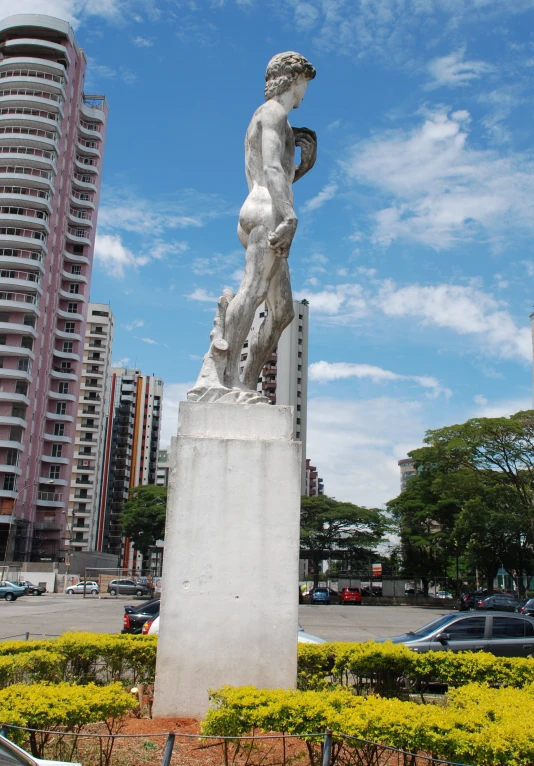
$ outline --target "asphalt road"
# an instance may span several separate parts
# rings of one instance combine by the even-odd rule
[[[0,641],[9,637],[23,638],[28,631],[33,639],[42,636],[56,636],[66,631],[83,631],[112,633],[121,632],[125,603],[140,604],[141,600],[129,598],[88,597],[84,600],[81,595],[68,596],[59,594],[46,594],[40,597],[25,596],[12,603],[0,601]],[[306,631],[330,640],[345,641],[362,641],[374,638],[393,635],[417,628],[450,611],[446,609],[400,606],[341,606],[337,605],[321,606],[301,605],[298,610],[301,624]]]

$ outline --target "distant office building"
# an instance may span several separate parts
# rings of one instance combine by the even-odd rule
[[[88,318],[86,328],[80,393],[76,425],[74,461],[72,471],[68,513],[67,547],[70,553],[95,550],[97,521],[99,509],[106,425],[109,412],[109,390],[113,333],[113,316],[108,305],[90,303],[88,309]]]
[[[318,476],[317,468],[311,465],[310,459],[306,459],[306,467],[305,490],[304,494],[308,496],[316,496],[324,494],[324,486],[323,479]]]
[[[278,345],[265,365],[256,388],[267,396],[272,404],[294,406],[294,438],[302,442],[303,457],[302,488],[304,493],[305,479],[305,464],[307,429],[308,354],[309,310],[308,304],[294,301],[295,318],[281,335]],[[244,369],[244,364],[247,358],[247,350],[252,335],[257,332],[268,310],[263,303],[256,311],[253,324],[241,354],[241,373]]]
[[[83,353],[107,115],[105,97],[83,95],[86,56],[79,48],[69,23],[39,14],[20,14],[0,20],[0,544],[0,558],[21,561],[64,561],[66,553],[65,541]]]
[[[417,474],[417,470],[414,466],[414,461],[410,458],[404,458],[406,459],[399,460],[398,463],[400,470],[400,478],[401,492],[405,490],[409,479]]]
[[[168,486],[169,480],[169,474],[170,466],[169,459],[168,450],[159,450],[158,457],[156,480],[156,485],[161,486]]]
[[[137,558],[128,541],[124,539],[120,519],[124,503],[129,499],[129,489],[137,486],[156,483],[158,450],[161,421],[161,411],[163,392],[163,380],[149,376],[144,376],[140,370],[116,368],[112,371],[110,389],[110,411],[105,439],[103,474],[96,549],[118,555],[125,566],[135,568]]]

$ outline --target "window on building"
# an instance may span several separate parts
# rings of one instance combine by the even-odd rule
[[[301,424],[301,422],[300,418],[297,418],[296,420],[296,424],[299,425]]]
[[[68,394],[69,390],[69,383],[67,382],[60,382],[58,385],[58,392],[61,394]]]
[[[12,417],[16,417],[18,418],[25,419],[26,412],[26,408],[22,406],[18,405],[13,405],[12,408]]]
[[[15,491],[16,487],[16,474],[4,474],[3,489],[9,491]]]
[[[55,423],[54,425],[54,429],[53,434],[57,436],[64,436],[64,431],[65,427],[64,423]]]
[[[300,435],[301,436],[299,431],[297,431],[296,434],[296,439],[300,439]]]
[[[62,371],[69,372],[71,371],[71,363],[72,362],[63,360],[62,362],[61,360],[61,367]]]
[[[25,314],[24,317],[23,324],[27,326],[34,327],[36,322],[35,316],[30,314]]]
[[[18,466],[20,458],[20,451],[13,449],[8,449],[6,452],[6,456],[5,460],[7,465],[14,466]]]
[[[70,302],[68,303],[68,307],[67,309],[68,313],[78,313],[78,306],[79,304],[75,302]]]
[[[28,391],[28,383],[25,381],[16,381],[15,393],[20,394],[26,396]]]
[[[299,372],[302,371],[302,366],[300,363],[298,366],[298,370]]]
[[[81,275],[81,265],[77,264],[73,264],[72,266],[71,264],[71,274]]]
[[[72,353],[73,351],[73,342],[69,341],[64,341],[63,343],[63,347],[62,349],[64,353]]]
[[[22,442],[23,438],[23,430],[21,426],[11,426],[10,431],[9,440],[11,441]]]
[[[298,344],[301,345],[302,345],[302,340],[300,337],[298,340]]]
[[[55,464],[50,466],[49,473],[49,478],[52,479],[59,479],[60,477],[60,470],[61,466],[59,465],[55,465]]]
[[[79,284],[77,283],[70,283],[69,288],[69,293],[74,294],[78,294],[79,292]]]
[[[18,361],[18,370],[21,371],[27,371],[27,373],[30,369],[30,360],[26,358],[20,358]]]
[[[66,413],[66,403],[62,402],[57,402],[56,405],[56,414],[65,415]]]
[[[302,353],[300,350],[298,353],[298,358],[302,358]]]
[[[301,405],[299,404],[297,404],[297,411],[299,411],[300,413],[301,409]]]
[[[75,322],[70,321],[66,321],[64,327],[65,332],[68,333],[75,333]]]
[[[27,336],[23,336],[21,339],[21,347],[27,349],[32,350],[33,348],[34,341],[32,337]]]
[[[92,313],[93,316],[96,316],[109,317],[109,312],[106,311],[94,310]]]
[[[3,368],[4,366],[4,358],[2,357],[0,357],[0,368]]]
[[[62,455],[63,445],[61,444],[52,444],[52,457],[60,458]]]
[[[7,323],[10,321],[10,316],[9,312],[0,312],[0,322],[4,322]]]
[[[0,334],[0,345],[7,345],[7,335],[5,334]]]

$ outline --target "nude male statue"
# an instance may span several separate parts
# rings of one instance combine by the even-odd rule
[[[256,386],[264,364],[277,344],[283,330],[290,324],[294,315],[288,261],[289,251],[298,224],[293,202],[292,184],[312,168],[316,158],[316,135],[308,129],[291,128],[287,119],[290,111],[300,105],[310,80],[315,78],[315,68],[302,56],[294,51],[273,56],[267,67],[265,93],[266,102],[256,110],[249,125],[245,140],[245,165],[249,194],[240,211],[237,235],[246,249],[245,274],[235,297],[227,290],[220,299],[209,350],[205,357],[199,379],[188,395],[189,400],[267,403],[266,397],[257,393]],[[267,308],[266,316],[249,343],[248,354],[242,380],[239,374],[239,363],[243,345],[251,328],[256,308],[265,301]],[[301,148],[301,163],[295,168],[295,146]]]

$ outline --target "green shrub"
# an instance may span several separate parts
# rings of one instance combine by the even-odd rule
[[[63,671],[64,657],[59,653],[39,649],[25,653],[0,656],[0,689],[18,683],[30,683],[45,679],[52,682],[59,681],[63,678]]]

